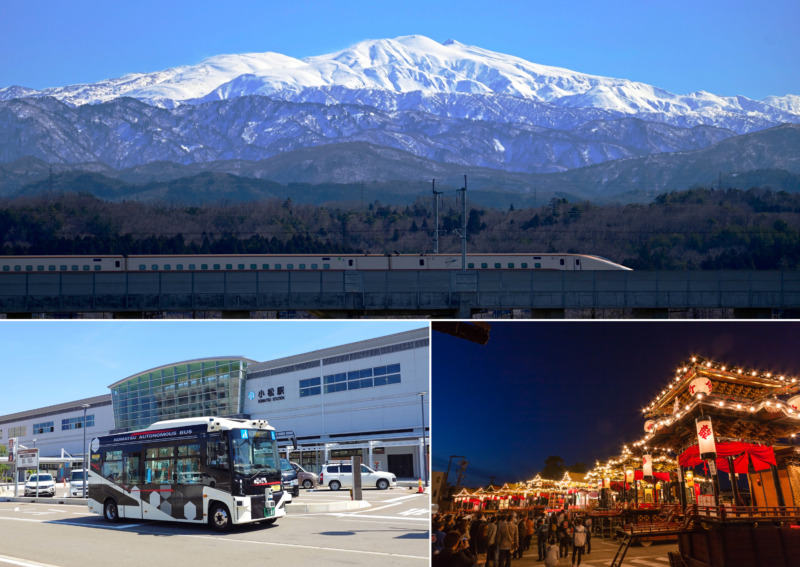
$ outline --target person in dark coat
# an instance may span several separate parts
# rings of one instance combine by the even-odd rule
[[[432,567],[474,567],[477,563],[477,558],[468,551],[468,541],[464,539],[461,533],[457,531],[451,531],[446,534],[444,540],[444,549],[433,557],[432,563]]]

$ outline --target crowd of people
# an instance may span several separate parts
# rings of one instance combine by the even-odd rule
[[[580,518],[564,510],[547,514],[518,514],[514,512],[485,515],[481,513],[461,515],[437,514],[432,521],[433,567],[469,567],[483,564],[487,567],[510,567],[513,559],[522,559],[525,553],[537,553],[539,562],[543,560],[545,567],[556,567],[560,559],[567,558],[565,565],[569,564],[569,554],[573,567],[579,566],[583,555],[591,553],[592,517]]]

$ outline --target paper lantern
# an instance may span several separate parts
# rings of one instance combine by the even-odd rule
[[[643,474],[645,478],[649,478],[653,476],[652,469],[652,456],[649,454],[644,454],[642,460]]]
[[[656,422],[652,420],[646,420],[644,424],[644,431],[648,433],[652,433],[655,430],[656,426]]]
[[[634,470],[631,468],[629,468],[625,470],[625,479],[626,483],[631,484],[634,480]]]
[[[709,417],[703,416],[696,419],[696,429],[699,446],[699,451],[701,459],[707,460],[716,459],[716,451],[715,442],[711,420]]]
[[[694,487],[694,483],[693,472],[692,470],[687,470],[685,475],[686,485],[686,486],[691,488]]]
[[[800,411],[800,396],[794,396],[787,401],[787,404],[795,411]]]
[[[689,392],[693,395],[700,393],[709,394],[712,392],[713,388],[712,382],[706,378],[694,378],[689,384]]]

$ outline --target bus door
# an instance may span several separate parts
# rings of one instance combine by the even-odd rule
[[[145,456],[144,477],[141,491],[143,519],[162,520],[177,519],[175,491],[176,484],[175,461],[175,446],[153,446],[145,448]]]
[[[141,493],[142,486],[141,447],[122,451],[122,482],[124,487],[129,491],[132,498],[124,501],[119,501],[120,517],[129,518],[142,518]]]
[[[203,504],[204,484],[201,469],[201,453],[199,440],[178,445],[176,449],[176,482],[173,495],[173,517],[180,520],[202,522],[204,518]]]

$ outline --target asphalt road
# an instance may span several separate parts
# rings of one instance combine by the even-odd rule
[[[205,526],[155,522],[125,521],[111,525],[82,507],[49,503],[0,502],[0,565],[30,566],[83,567],[100,562],[118,567],[139,567],[143,565],[190,565],[197,567],[228,565],[263,567],[264,563],[294,565],[368,565],[421,567],[428,565],[430,552],[429,496],[415,494],[406,489],[392,489],[387,491],[365,490],[364,497],[372,507],[353,511],[289,514],[273,526],[243,525],[226,534],[214,534]],[[302,491],[297,503],[326,502],[350,499],[348,491],[333,493],[326,490],[317,492]]]

